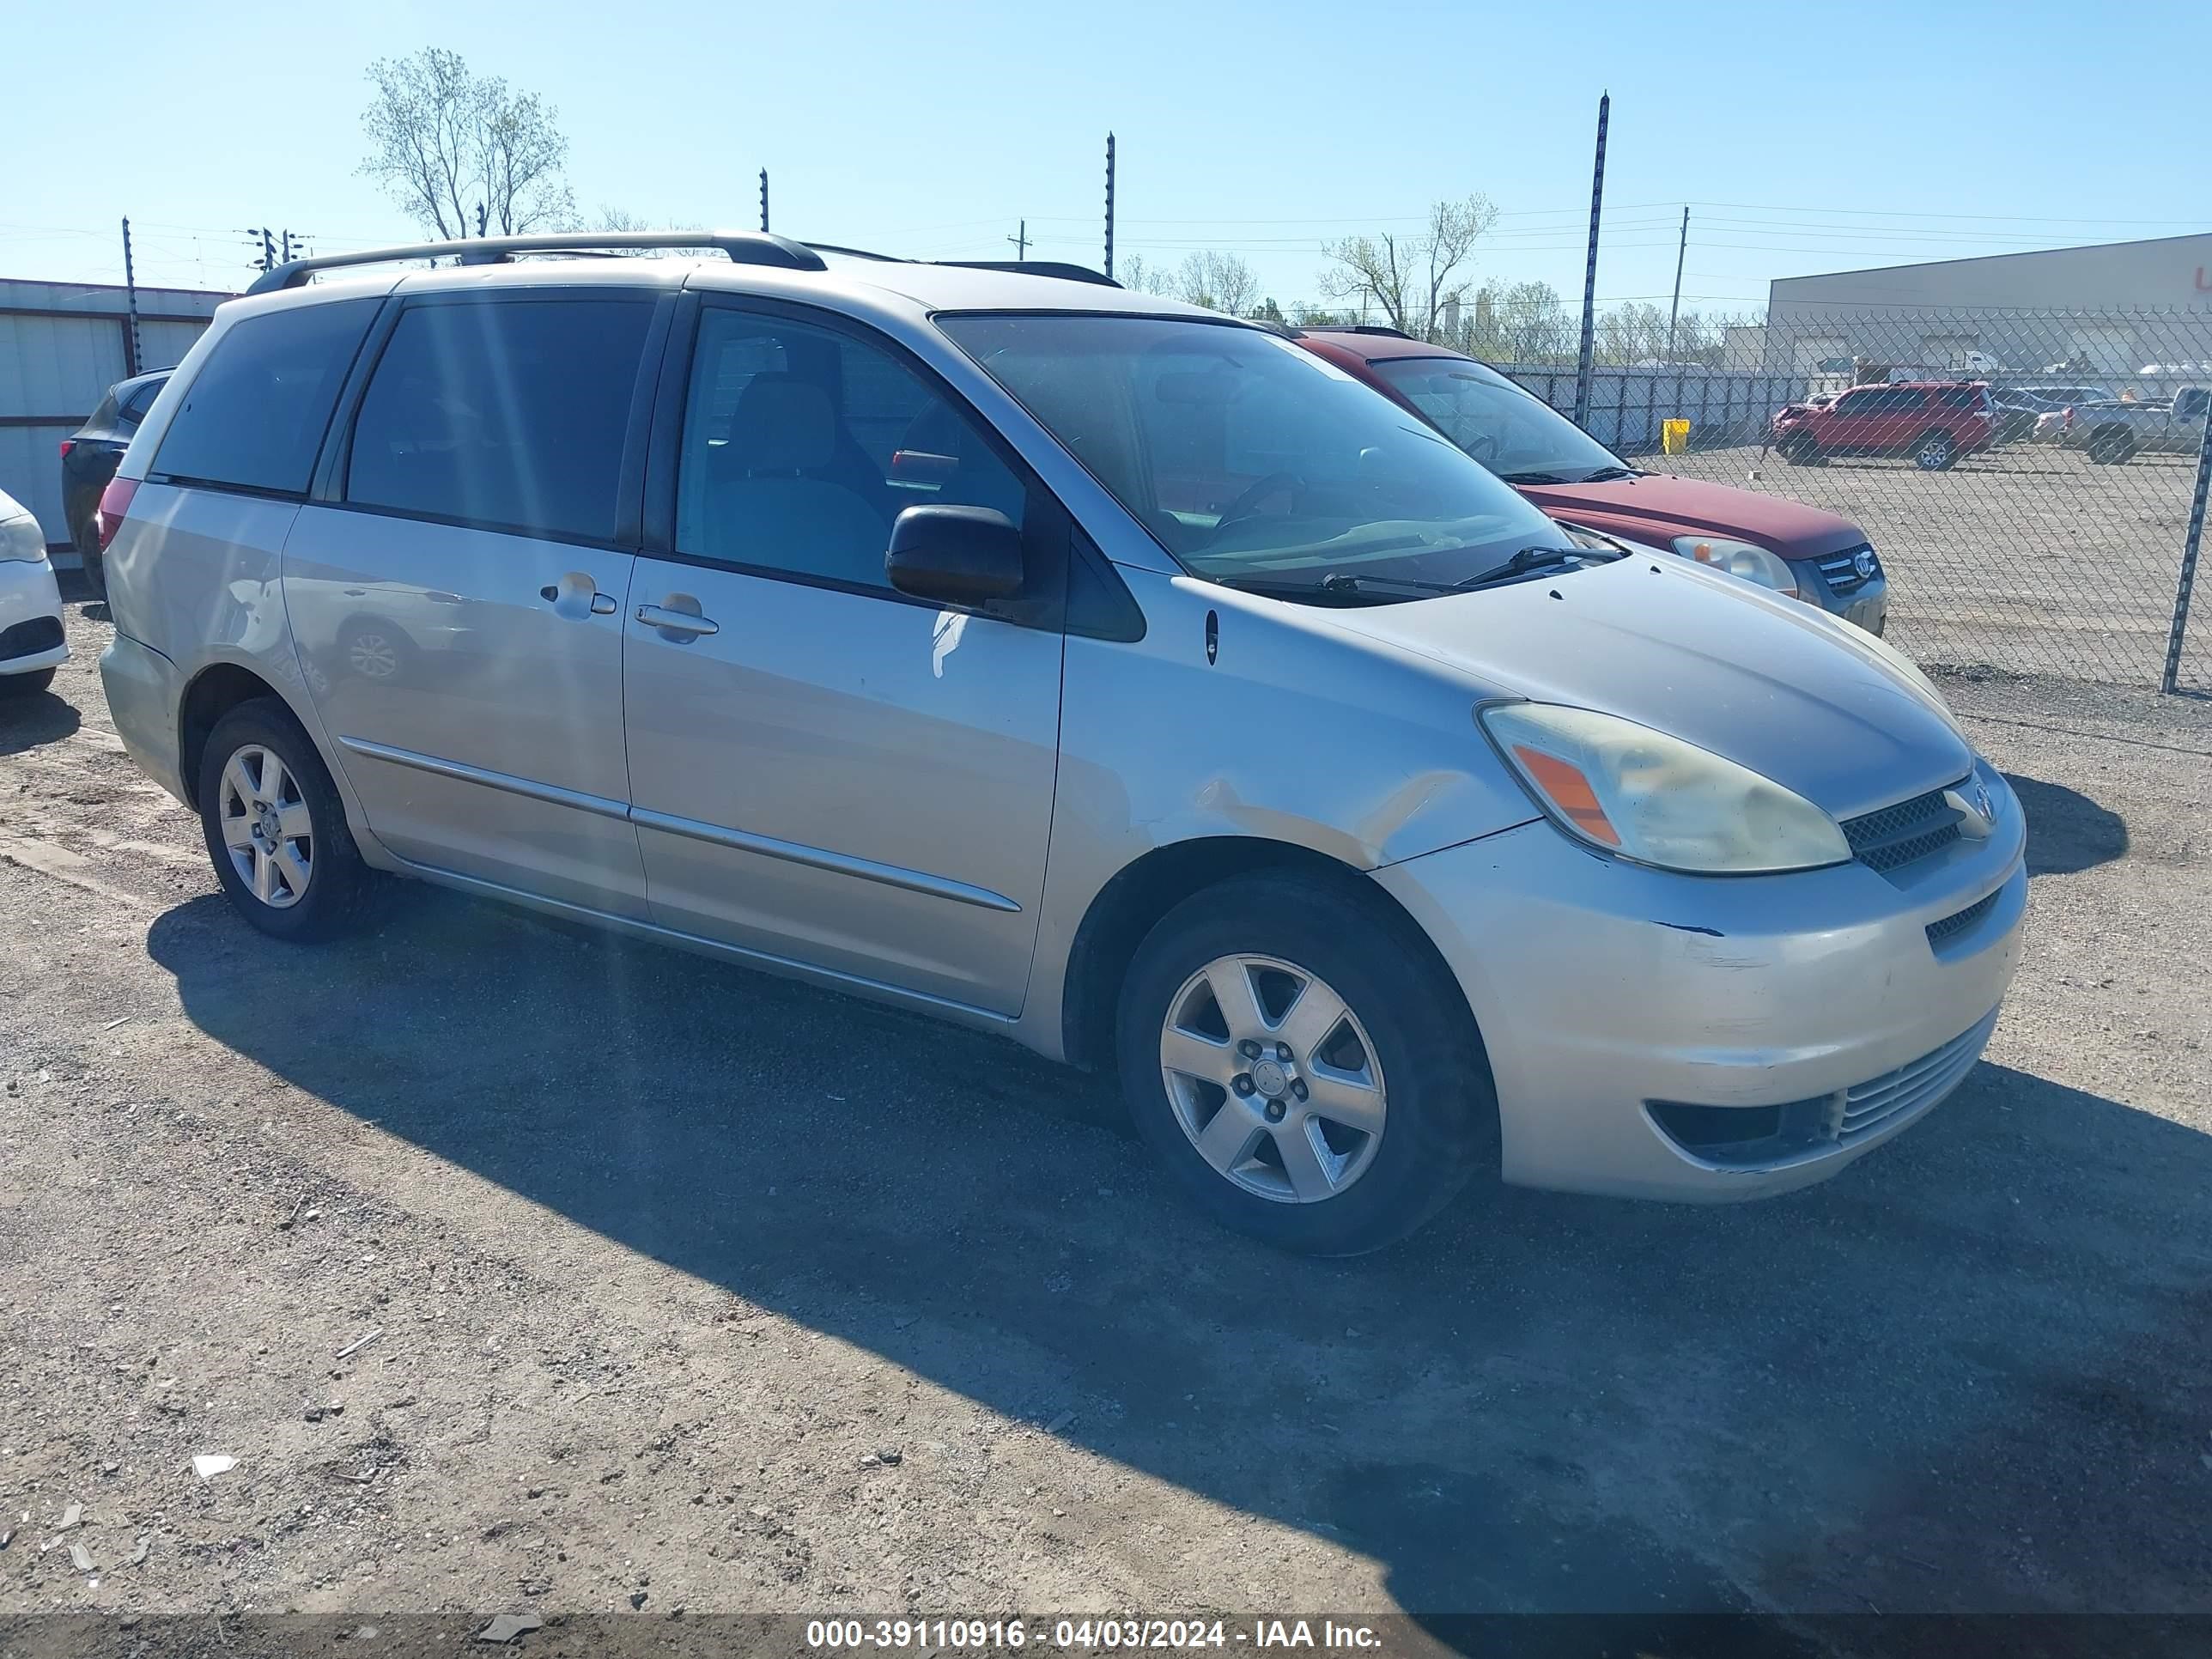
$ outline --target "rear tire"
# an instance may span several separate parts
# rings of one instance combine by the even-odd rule
[[[331,939],[357,927],[374,882],[347,826],[343,802],[314,745],[285,705],[271,697],[240,703],[218,720],[203,755],[197,789],[205,843],[219,880],[234,905],[252,926],[273,937],[299,942]]]
[[[1784,439],[1778,447],[1778,453],[1788,463],[1794,465],[1807,465],[1814,464],[1820,458],[1819,443],[1808,434],[1796,434]]]
[[[1117,1010],[1116,1050],[1123,1092],[1136,1124],[1177,1184],[1215,1221],[1285,1250],[1343,1257],[1378,1249],[1412,1233],[1450,1200],[1486,1159],[1494,1159],[1498,1112],[1488,1064],[1463,997],[1414,926],[1350,885],[1301,873],[1268,872],[1234,878],[1190,897],[1162,919],[1136,951]]]
[[[1957,458],[1956,444],[1948,433],[1936,431],[1924,434],[1916,441],[1910,453],[1915,465],[1921,471],[1937,471],[1950,470]]]
[[[0,675],[0,700],[23,700],[46,692],[52,684],[57,671],[55,667],[49,667],[21,673]]]

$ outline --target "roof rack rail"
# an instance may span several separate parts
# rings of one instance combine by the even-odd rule
[[[1309,331],[1323,331],[1379,336],[1411,340],[1416,337],[1405,331],[1394,326],[1368,324],[1312,323],[1301,325]]]
[[[1092,284],[1121,288],[1119,282],[1098,270],[1067,262],[1034,260],[943,260],[921,262],[947,267],[1000,271],[1054,277]]]
[[[500,264],[524,253],[590,253],[609,251],[690,248],[720,249],[734,263],[809,271],[827,270],[827,264],[815,251],[782,236],[755,232],[601,232],[577,231],[446,240],[302,258],[279,264],[257,278],[246,291],[250,295],[296,288],[318,271],[418,258],[452,257],[463,264]]]

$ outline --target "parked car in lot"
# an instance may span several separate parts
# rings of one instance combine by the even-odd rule
[[[1694,562],[1581,542],[1375,391],[1266,330],[1091,281],[844,256],[770,235],[593,234],[594,247],[714,246],[728,262],[530,258],[580,239],[526,236],[295,262],[222,309],[141,428],[104,500],[115,635],[100,663],[117,731],[142,768],[198,813],[216,876],[241,916],[283,941],[336,936],[377,904],[373,872],[404,873],[930,1013],[1116,1073],[1135,1121],[1178,1185],[1220,1220],[1289,1249],[1352,1253],[1411,1231],[1483,1167],[1534,1186],[1705,1200],[1774,1194],[1827,1176],[1922,1117],[1973,1065],[2017,963],[2026,888],[2020,807],[1916,669],[1862,629]],[[397,629],[437,611],[470,644],[359,672],[343,641],[361,592]],[[462,263],[300,284],[308,276],[434,253]]]
[[[11,497],[0,491],[0,700],[35,695],[51,685],[57,666],[68,659],[58,584],[47,552],[45,533],[35,518]]]
[[[2060,441],[2067,447],[2081,449],[2092,461],[2107,465],[2124,464],[2140,453],[2196,455],[2203,441],[2208,400],[2212,402],[2212,387],[2185,386],[2172,398],[2087,404],[2067,410],[2060,429]]]
[[[2081,385],[2037,385],[2008,387],[1991,392],[1996,442],[2019,442],[2037,436],[2039,417],[2079,404],[2112,400],[2114,393],[2108,388]]]
[[[94,412],[76,433],[60,443],[64,519],[94,598],[105,598],[104,566],[97,517],[99,501],[126,447],[173,371],[166,368],[121,381],[110,387]]]
[[[1553,518],[1674,552],[1820,606],[1879,635],[1886,624],[1887,580],[1865,532],[1847,519],[1788,499],[1641,469],[1625,461],[1565,416],[1498,372],[1467,356],[1385,328],[1287,330],[1302,347],[1366,383],[1426,422]]]
[[[1907,458],[1923,471],[1947,471],[1960,457],[1988,448],[1994,440],[1995,416],[1988,387],[1984,383],[1924,381],[1860,386],[1841,393],[1824,408],[1802,403],[1786,405],[1774,416],[1770,441],[1778,453],[1791,464],[1810,465],[1832,456],[1892,456]]]

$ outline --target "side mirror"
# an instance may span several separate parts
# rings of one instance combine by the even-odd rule
[[[896,514],[884,563],[888,580],[897,592],[943,604],[973,605],[1014,596],[1024,584],[1024,568],[1021,532],[1005,514],[994,509],[971,506],[927,505],[907,507]]]

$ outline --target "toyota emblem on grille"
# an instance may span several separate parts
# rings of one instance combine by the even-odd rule
[[[1857,551],[1853,559],[1852,568],[1857,577],[1863,580],[1869,580],[1875,575],[1877,568],[1875,557],[1870,548],[1863,548]]]

